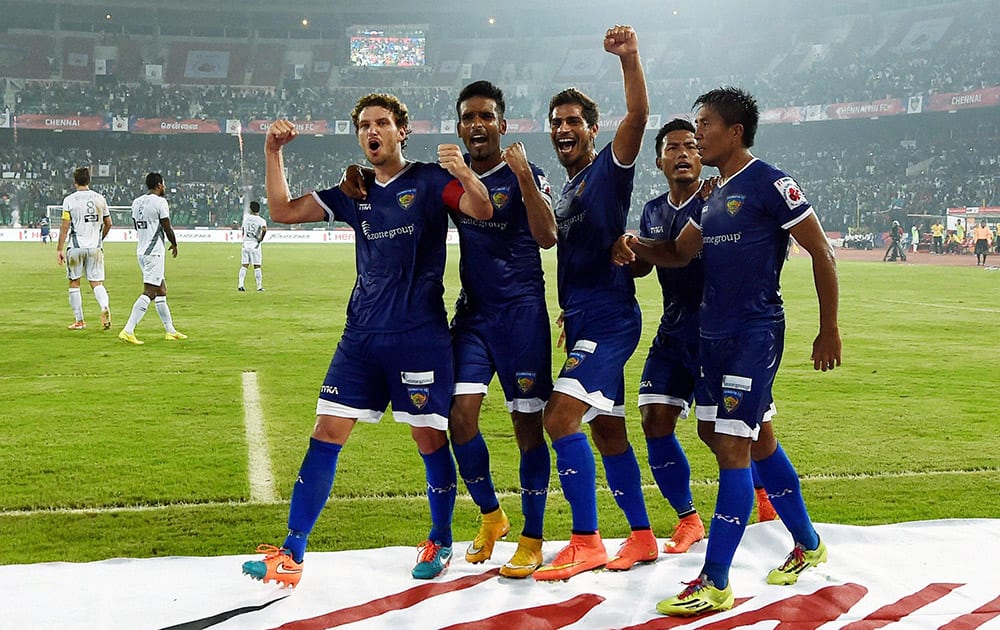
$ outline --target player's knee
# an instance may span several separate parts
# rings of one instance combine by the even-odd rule
[[[657,438],[669,436],[675,432],[680,409],[669,405],[656,404],[654,405],[645,405],[640,407],[641,423],[644,434],[647,438]]]

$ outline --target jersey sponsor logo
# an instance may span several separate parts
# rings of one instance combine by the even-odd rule
[[[405,210],[412,206],[415,200],[416,194],[416,189],[408,189],[397,193],[397,201],[400,207]]]
[[[664,232],[664,227],[662,226],[650,226],[649,231],[650,234],[663,234]]]
[[[425,387],[407,387],[408,394],[412,404],[418,410],[422,410],[426,405],[429,400],[429,388]]]
[[[321,388],[320,393],[323,394],[339,395],[339,390],[337,386],[322,385]]]
[[[536,381],[536,374],[534,371],[516,372],[516,380],[519,390],[523,393],[528,393],[533,387]]]
[[[745,195],[731,195],[726,197],[725,206],[727,211],[730,216],[734,216],[738,213],[745,203],[746,197]]]
[[[774,185],[781,195],[790,209],[794,209],[808,203],[798,184],[790,177],[786,176],[774,182]]]
[[[593,353],[596,349],[597,343],[590,340],[580,340],[576,342],[573,348],[573,351],[577,351],[589,353]]]
[[[722,387],[725,389],[734,389],[744,391],[750,391],[752,388],[752,378],[732,375],[724,374],[722,380]]]
[[[371,204],[366,202],[359,202],[358,205],[358,210],[359,212],[363,212],[370,211],[372,208]]]
[[[510,186],[502,187],[491,191],[491,201],[496,209],[501,209],[506,205],[510,197]]]
[[[429,385],[434,383],[434,371],[427,371],[425,372],[401,372],[401,383],[408,385]]]

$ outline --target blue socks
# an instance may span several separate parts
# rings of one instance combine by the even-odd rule
[[[719,487],[715,513],[711,522],[705,561],[703,571],[716,587],[722,590],[728,583],[728,576],[732,561],[751,514],[754,502],[754,489],[750,467],[738,469],[722,469],[719,474]]]
[[[802,544],[808,551],[817,548],[820,541],[810,519],[801,493],[800,482],[797,472],[779,443],[773,455],[755,463],[761,480],[775,509],[796,543]]]
[[[427,539],[438,542],[447,547],[452,546],[452,520],[456,496],[457,482],[456,467],[449,448],[447,444],[430,454],[421,454],[425,465],[427,484],[427,494],[429,502],[432,526]]]
[[[481,433],[477,433],[469,442],[461,445],[451,443],[461,476],[472,498],[483,514],[495,511],[499,506],[491,476],[489,453]]]
[[[681,518],[696,512],[690,487],[690,466],[683,450],[675,434],[663,437],[646,439],[649,464],[654,478],[662,494]]]
[[[558,439],[552,442],[552,447],[556,453],[556,468],[564,494],[571,507],[573,533],[582,534],[592,534],[598,531],[598,523],[596,499],[596,466],[592,450],[585,434],[578,432]]]
[[[544,515],[550,476],[550,469],[551,465],[548,447],[544,444],[521,454],[520,464],[521,506],[525,521],[522,534],[528,537],[539,539],[543,538]]]
[[[289,532],[283,546],[291,552],[293,559],[297,562],[302,562],[308,538],[330,494],[334,479],[338,459],[342,446],[310,438],[310,442],[293,489],[289,512],[288,525]]]
[[[631,529],[649,529],[650,525],[641,485],[641,476],[637,460],[630,444],[628,448],[623,454],[602,457],[608,484],[613,496],[626,517]]]

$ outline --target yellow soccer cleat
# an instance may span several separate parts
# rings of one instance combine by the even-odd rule
[[[519,579],[528,578],[543,564],[542,545],[543,540],[520,535],[517,548],[511,559],[500,568],[500,575],[505,577]]]
[[[734,604],[734,596],[730,583],[723,589],[716,588],[706,576],[702,575],[694,581],[685,583],[687,587],[676,596],[659,602],[656,607],[657,612],[671,616],[694,616],[712,612],[724,611],[732,608]]]
[[[798,542],[788,555],[782,565],[770,571],[767,577],[768,584],[775,585],[790,585],[796,583],[801,573],[807,569],[818,565],[827,561],[827,546],[820,540],[816,550],[807,550]]]
[[[466,551],[465,557],[466,561],[472,564],[478,564],[490,559],[496,542],[507,535],[510,529],[510,521],[501,506],[495,510],[481,515],[482,523],[478,533]]]
[[[178,331],[172,333],[168,332],[165,335],[165,340],[181,340],[189,338],[187,335]]]
[[[124,342],[129,343],[135,345],[142,345],[145,343],[137,338],[134,334],[127,333],[124,329],[118,334],[118,339]]]

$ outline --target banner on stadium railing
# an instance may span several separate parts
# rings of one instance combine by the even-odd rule
[[[76,130],[85,131],[105,131],[110,129],[110,122],[108,118],[103,116],[59,116],[43,114],[19,114],[13,120],[17,128],[22,129]]]
[[[1000,87],[992,87],[971,91],[930,95],[929,100],[929,105],[925,102],[924,111],[954,111],[960,109],[967,109],[997,106],[1000,101]]]
[[[327,120],[298,121],[294,119],[292,122],[300,134],[325,134],[330,132],[331,128]],[[248,134],[266,134],[273,120],[256,119],[250,121],[243,129],[243,133]]]
[[[6,110],[0,113],[0,128],[8,128],[12,125],[10,123],[11,121],[11,115],[10,111]]]
[[[825,109],[825,119],[835,120],[865,118],[903,114],[907,111],[902,98],[892,98],[873,101],[838,103],[827,105]]]
[[[139,134],[209,134],[213,133],[217,134],[222,132],[222,128],[218,120],[211,119],[207,120],[193,119],[178,120],[174,119],[152,118],[137,118],[132,128],[132,132]]]

